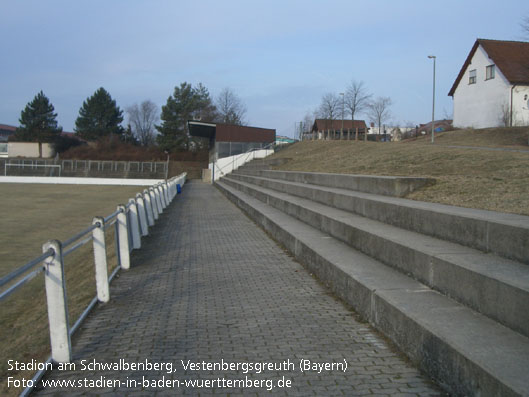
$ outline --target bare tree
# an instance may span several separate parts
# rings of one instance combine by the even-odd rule
[[[345,95],[345,106],[349,115],[350,115],[352,120],[354,120],[356,114],[364,112],[367,108],[371,99],[372,95],[368,93],[366,88],[363,82],[361,80],[360,82],[353,80],[346,90]]]
[[[320,106],[318,110],[318,115],[322,118],[330,121],[331,126],[325,126],[325,128],[332,128],[332,123],[337,117],[337,116],[341,110],[341,99],[336,94],[332,93],[326,93],[322,98]]]
[[[523,34],[526,39],[529,39],[529,15],[528,15],[524,17],[520,23],[520,26],[522,30]]]
[[[367,114],[371,121],[377,125],[379,130],[379,135],[381,132],[381,127],[384,122],[388,121],[391,116],[390,108],[392,104],[391,98],[387,97],[377,97],[376,99],[370,102],[367,108]]]
[[[145,100],[139,105],[135,104],[125,109],[134,135],[141,145],[148,146],[154,143],[155,137],[155,123],[157,123],[159,119],[159,112],[157,107],[151,100]]]
[[[246,111],[247,111],[246,107],[239,97],[228,88],[224,88],[218,96],[216,100],[216,105],[219,116],[221,122],[229,124],[243,125],[246,123],[245,119]]]
[[[314,112],[308,110],[303,119],[303,132],[307,133],[311,133],[310,132],[314,124],[315,119],[314,114]]]

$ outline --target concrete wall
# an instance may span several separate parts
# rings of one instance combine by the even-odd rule
[[[497,66],[495,69],[495,77],[486,81],[486,67],[494,64],[480,44],[477,49],[461,80],[454,93],[453,99],[454,101],[454,127],[462,128],[467,127],[481,128],[502,126],[502,107],[506,106],[510,107],[510,85]],[[476,84],[469,84],[469,71],[476,70]]]
[[[41,143],[42,151],[42,156],[39,155],[39,143],[35,142],[8,142],[8,157],[25,157],[36,158],[40,157],[45,158],[52,158],[55,154],[52,144],[48,143]]]

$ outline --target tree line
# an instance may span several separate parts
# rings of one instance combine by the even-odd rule
[[[174,88],[173,93],[168,98],[160,113],[158,108],[151,100],[146,100],[139,104],[134,104],[125,109],[128,119],[128,126],[123,128],[124,113],[109,93],[102,87],[84,101],[79,111],[74,130],[77,137],[87,141],[96,141],[108,137],[115,137],[122,141],[144,146],[158,145],[160,149],[170,152],[203,148],[203,142],[192,138],[189,134],[187,120],[200,120],[206,122],[217,122],[240,125],[245,125],[246,107],[239,97],[228,88],[223,89],[215,99],[212,98],[207,88],[200,83],[195,86],[185,82]],[[62,135],[62,127],[58,125],[54,107],[42,90],[26,106],[22,111],[19,120],[20,125],[10,140],[14,141],[45,142],[54,143],[59,152],[77,144],[80,140]]]
[[[379,96],[375,97],[370,93],[363,81],[352,80],[343,93],[327,93],[322,96],[320,104],[316,110],[312,112],[307,112],[302,123],[302,132],[310,132],[315,119],[322,119],[329,120],[331,125],[333,120],[341,120],[346,118],[354,120],[360,115],[364,115],[379,128],[392,117],[390,109],[393,103],[390,97]]]

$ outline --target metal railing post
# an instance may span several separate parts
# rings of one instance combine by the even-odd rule
[[[143,192],[144,200],[147,216],[148,226],[153,226],[154,224],[154,219],[153,206],[151,197],[150,192],[147,188]]]
[[[144,201],[143,196],[141,193],[137,193],[136,196],[136,201],[140,223],[141,229],[141,235],[144,236],[148,235],[147,215]]]
[[[120,205],[116,208],[121,212],[117,215],[118,233],[119,248],[121,267],[123,269],[129,269],[130,267],[129,241],[128,238],[127,212],[125,205]]]
[[[129,199],[130,222],[130,226],[132,241],[132,249],[140,249],[141,247],[140,225],[139,222],[138,209],[134,197]]]
[[[109,291],[107,259],[104,221],[104,217],[94,217],[92,224],[99,226],[92,231],[92,236],[94,252],[95,274],[96,279],[97,297],[100,302],[108,302],[110,297]]]
[[[71,344],[68,319],[68,309],[66,293],[63,256],[61,243],[56,240],[50,240],[43,245],[43,252],[47,252],[50,248],[54,251],[54,255],[46,259],[45,283],[47,302],[50,334],[51,350],[51,358],[58,363],[71,361]]]

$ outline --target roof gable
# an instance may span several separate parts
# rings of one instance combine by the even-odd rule
[[[467,57],[448,95],[453,96],[458,85],[461,80],[477,49],[481,45],[485,52],[509,82],[511,84],[529,84],[529,42],[508,41],[477,39]]]

